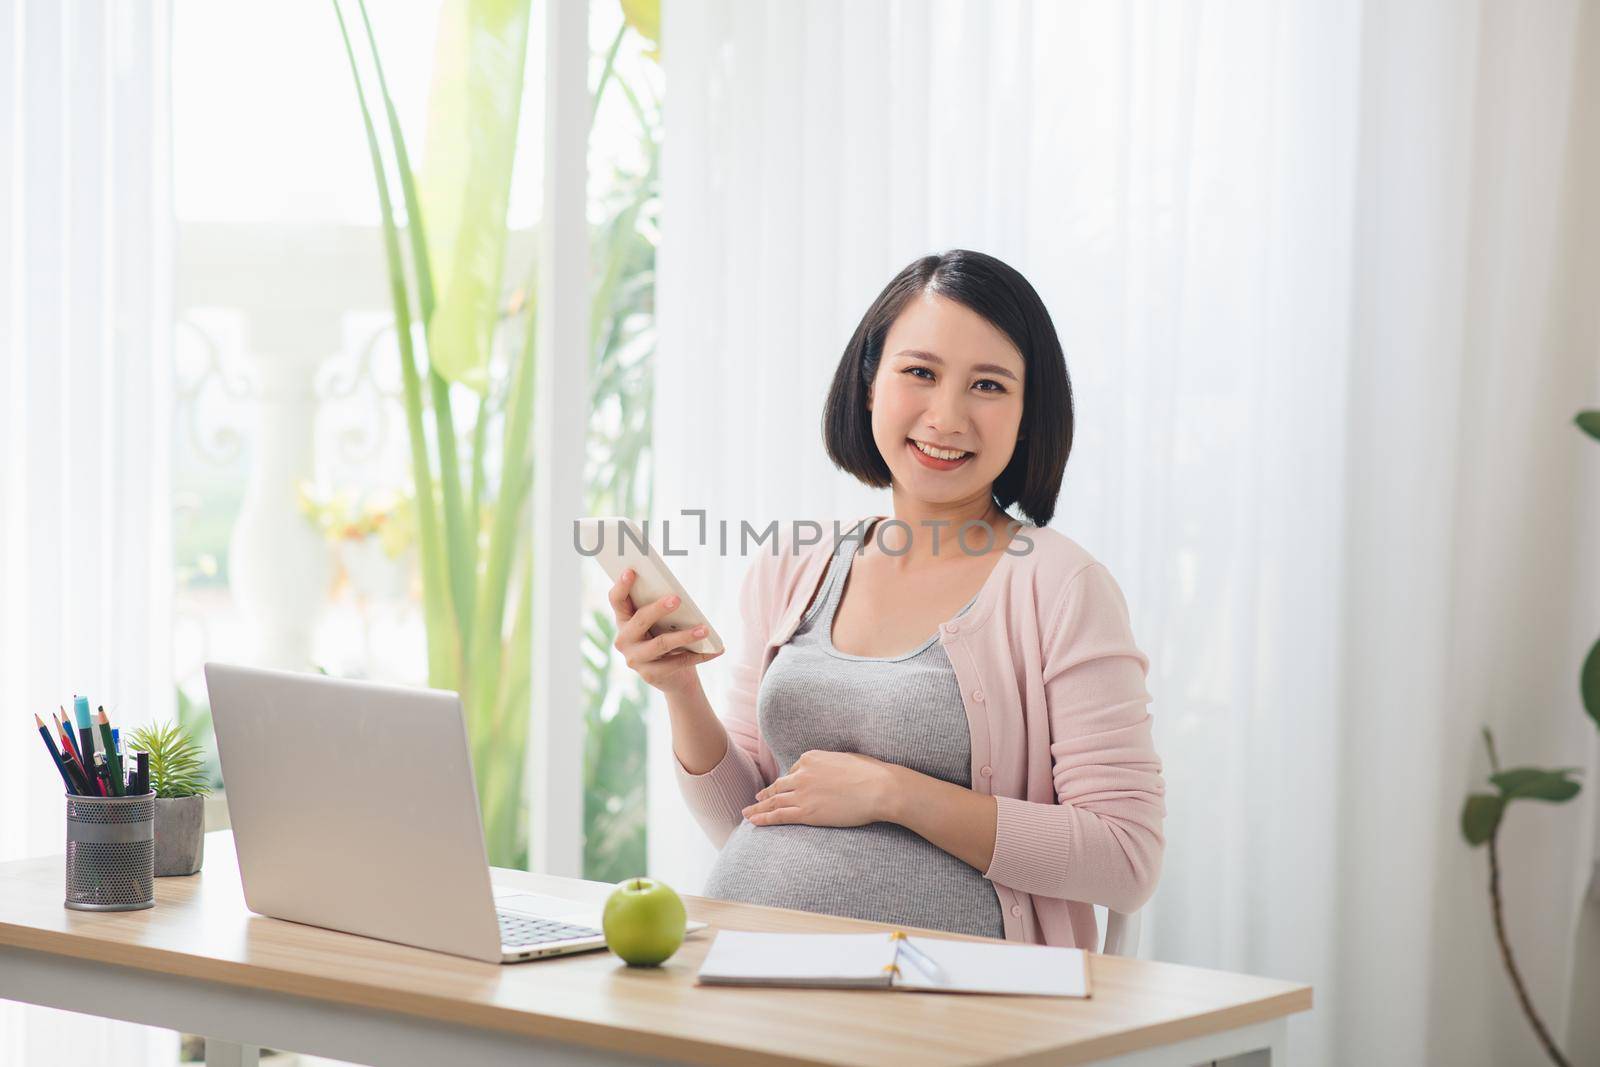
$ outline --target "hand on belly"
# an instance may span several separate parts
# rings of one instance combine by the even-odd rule
[[[756,826],[791,824],[837,827],[854,827],[887,819],[894,793],[895,772],[901,768],[861,754],[812,750],[802,754],[785,774],[757,793],[755,802],[742,810],[743,817]]]

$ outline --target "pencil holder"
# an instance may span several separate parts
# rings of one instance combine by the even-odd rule
[[[72,910],[111,911],[146,909],[154,906],[154,825],[155,797],[153,792],[142,796],[110,797],[68,796],[65,880],[65,907]]]

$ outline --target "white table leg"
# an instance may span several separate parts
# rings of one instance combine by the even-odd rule
[[[243,1045],[233,1042],[207,1037],[205,1041],[206,1067],[259,1067],[259,1048],[252,1045]]]

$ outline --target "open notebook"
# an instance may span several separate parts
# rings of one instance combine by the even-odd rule
[[[888,932],[864,934],[756,933],[720,930],[699,971],[698,982],[707,985],[784,986],[827,988],[881,988],[974,993],[1087,997],[1090,992],[1086,955],[1082,949],[956,941]]]

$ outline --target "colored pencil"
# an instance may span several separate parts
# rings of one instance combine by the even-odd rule
[[[98,791],[93,788],[91,776],[81,760],[76,743],[73,739],[64,710],[62,709],[63,718],[59,721],[52,715],[61,743],[61,754],[69,772],[80,793],[87,795],[98,795]]]
[[[59,719],[54,713],[52,716],[57,732],[67,738],[67,746],[73,756],[78,756],[76,745],[71,736],[71,731],[63,725],[71,721],[61,706]]]
[[[121,758],[117,752],[111,728],[103,706],[96,711],[95,722],[99,727],[105,755],[107,778],[113,795],[120,796],[125,795],[125,786],[122,776]]]
[[[92,775],[89,766],[85,764],[79,755],[76,744],[72,742],[70,755],[65,748],[63,752],[80,782],[85,785],[92,784]],[[65,742],[70,742],[71,734],[64,726],[60,734]],[[97,790],[90,789],[90,795],[97,795]]]
[[[35,713],[34,718],[40,735],[49,750],[52,760],[66,787],[66,791],[70,794],[77,793],[76,788],[63,763],[62,757],[41,718]]]
[[[63,725],[62,721],[53,714],[52,718],[57,734],[63,741],[62,750],[63,754],[76,759],[78,755],[76,745],[72,739],[70,731]]]

